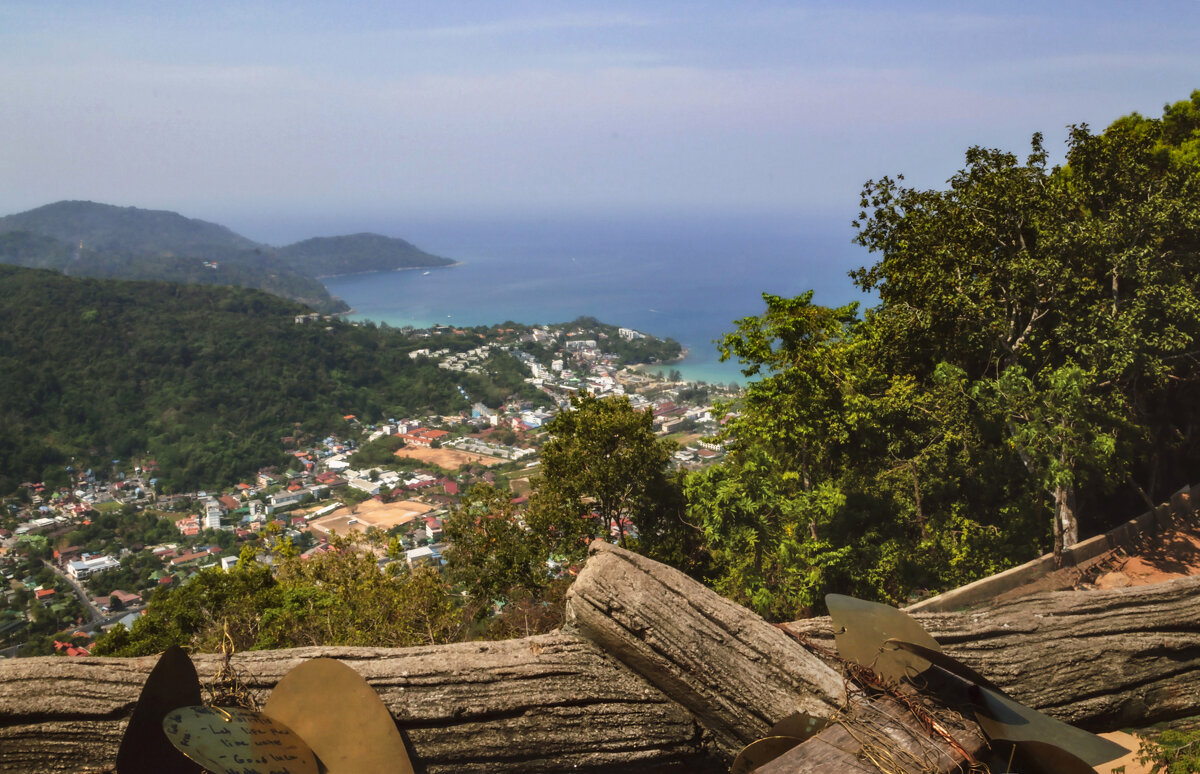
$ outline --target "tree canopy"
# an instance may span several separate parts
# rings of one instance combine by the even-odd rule
[[[1052,167],[1038,135],[1024,161],[1009,152],[975,147],[944,190],[914,189],[888,176],[864,185],[856,240],[880,258],[851,277],[879,300],[871,309],[818,307],[809,293],[793,300],[766,295],[767,313],[743,320],[721,343],[723,357],[739,359],[753,381],[725,437],[733,446],[729,462],[691,478],[688,504],[718,562],[717,584],[770,616],[792,616],[814,607],[824,591],[837,590],[898,602],[916,589],[949,587],[1071,542],[1124,518],[1142,502],[1155,502],[1194,477],[1198,457],[1200,345],[1200,90],[1190,100],[1166,107],[1162,119],[1127,116],[1097,135],[1084,125],[1071,129],[1065,165]]]

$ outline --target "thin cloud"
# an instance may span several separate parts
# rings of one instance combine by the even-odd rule
[[[648,27],[660,23],[655,19],[625,14],[579,14],[552,17],[522,18],[476,24],[433,27],[394,31],[402,34],[438,38],[499,37],[569,30],[592,30],[628,27]]]

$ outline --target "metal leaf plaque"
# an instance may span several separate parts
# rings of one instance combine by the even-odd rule
[[[1095,767],[1128,754],[1129,750],[1116,743],[1054,719],[1019,703],[997,691],[980,687],[980,706],[976,711],[976,719],[988,737],[1017,743],[1020,749],[1040,750],[1043,756],[1047,747],[1059,748],[1070,756],[1080,759],[1090,767]]]
[[[214,774],[319,774],[318,764],[311,749],[298,735],[284,724],[261,713],[237,708],[190,706],[171,711],[163,720],[163,730],[174,746],[181,752]]]
[[[815,735],[826,728],[830,723],[829,718],[821,718],[797,711],[777,722],[770,731],[769,736],[775,736],[792,737],[804,741]]]
[[[890,638],[911,643],[936,652],[942,651],[939,644],[910,616],[890,606],[830,593],[825,599],[833,622],[837,649],[842,658],[870,668],[886,680],[897,683],[927,669],[930,662],[913,653],[892,648],[885,650],[884,645]]]
[[[171,646],[164,652],[146,680],[119,747],[116,763],[117,774],[200,774],[201,767],[178,751],[164,734],[163,719],[172,710],[201,703],[201,688],[194,665],[186,653],[177,646]]]
[[[377,694],[360,674],[339,660],[319,658],[304,663],[288,672],[274,688],[263,710],[264,714],[288,726],[304,739],[329,774],[412,774],[413,770],[404,742],[389,711]]]
[[[782,736],[770,736],[758,740],[744,747],[735,759],[730,770],[730,774],[748,774],[792,749],[803,741],[797,738]]]
[[[979,686],[999,691],[1001,689],[974,670],[950,656],[942,652],[892,638],[885,642],[885,649],[894,648],[907,651],[946,671],[962,679]]]

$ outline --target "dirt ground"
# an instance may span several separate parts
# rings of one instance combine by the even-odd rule
[[[1136,554],[1117,559],[1111,569],[1097,576],[1093,584],[1099,589],[1147,585],[1177,578],[1200,574],[1200,527],[1168,531],[1156,537]]]
[[[1200,574],[1200,526],[1191,526],[1164,532],[1147,539],[1136,548],[1108,552],[1085,564],[1063,568],[1022,586],[1010,590],[998,596],[997,601],[1017,599],[1039,592],[1078,589],[1105,589],[1148,585],[1183,577]]]
[[[395,452],[395,456],[404,457],[436,465],[444,469],[454,471],[464,464],[476,464],[489,467],[501,464],[507,461],[500,458],[465,452],[453,449],[443,448],[439,449],[410,446],[399,449]]]
[[[314,520],[309,523],[310,528],[317,532],[326,534],[333,533],[343,536],[352,531],[365,532],[369,527],[374,526],[385,531],[395,526],[406,524],[432,511],[433,507],[428,504],[412,500],[400,501],[386,504],[375,500],[369,500],[359,504],[339,509],[328,515]]]

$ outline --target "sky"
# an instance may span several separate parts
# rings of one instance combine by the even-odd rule
[[[1200,86],[1200,2],[756,2],[305,2],[0,0],[0,213],[16,212],[66,198],[163,209],[233,225],[258,224],[254,239],[285,238],[283,223],[396,216],[441,218],[598,212],[649,213],[771,212],[810,217],[852,217],[864,181],[899,172],[918,187],[940,186],[962,163],[964,150],[974,144],[1024,152],[1036,130],[1061,154],[1068,124],[1087,122],[1097,129],[1133,110],[1152,116]]]

